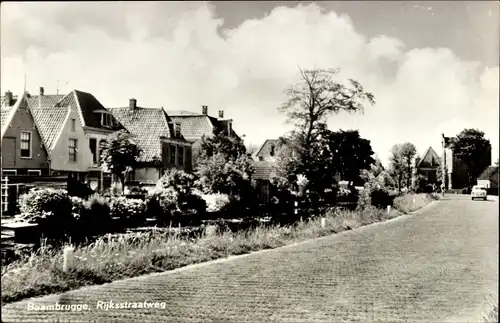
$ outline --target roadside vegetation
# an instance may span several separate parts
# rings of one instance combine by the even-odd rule
[[[366,225],[394,218],[405,212],[395,209],[389,215],[386,210],[373,207],[368,207],[361,210],[351,211],[332,209],[324,214],[326,226],[322,227],[320,217],[316,217],[287,226],[274,225],[270,226],[261,225],[253,229],[237,232],[226,230],[211,232],[206,230],[189,237],[185,237],[156,230],[150,232],[104,235],[92,243],[75,249],[75,265],[72,270],[66,273],[62,271],[63,265],[63,247],[55,248],[43,246],[37,251],[2,268],[2,302],[7,303],[31,297],[66,291],[88,285],[101,284],[117,280],[151,273],[164,271],[233,255],[238,255],[260,250],[276,248],[297,242],[350,230]],[[418,195],[406,195],[400,198],[402,205],[413,203],[413,198],[418,199],[420,207],[434,199]]]

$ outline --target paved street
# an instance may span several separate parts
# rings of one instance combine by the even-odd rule
[[[165,273],[152,275],[6,305],[1,309],[3,322],[145,322],[383,322],[478,322],[486,308],[485,297],[492,293],[496,296],[498,277],[498,201],[471,201],[468,196],[453,195],[411,215],[336,235],[309,241],[304,243]],[[130,302],[157,301],[166,303],[166,309],[96,309],[97,301]],[[39,312],[26,310],[33,301],[37,304],[88,304],[90,310],[81,312]]]

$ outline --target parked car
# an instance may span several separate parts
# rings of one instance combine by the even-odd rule
[[[471,199],[473,200],[477,198],[485,200],[487,200],[487,192],[485,188],[481,186],[477,185],[476,185],[472,187],[471,195]]]

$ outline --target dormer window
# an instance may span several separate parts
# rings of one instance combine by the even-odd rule
[[[106,113],[101,113],[101,125],[105,127],[112,127],[112,116],[110,114]]]
[[[270,156],[274,156],[275,154],[275,147],[276,146],[272,145],[270,147]]]

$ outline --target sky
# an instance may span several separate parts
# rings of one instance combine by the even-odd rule
[[[1,4],[1,91],[22,92],[25,86],[28,92],[36,94],[41,85],[47,94],[66,93],[74,89],[92,93],[106,107],[127,106],[130,98],[135,98],[139,106],[201,112],[201,105],[207,105],[209,114],[217,116],[219,110],[224,110],[225,117],[233,119],[235,131],[244,136],[246,144],[260,145],[267,139],[277,138],[292,129],[277,108],[286,98],[285,89],[298,81],[298,68],[339,68],[338,83],[353,77],[375,96],[376,104],[366,106],[363,114],[341,114],[329,116],[328,123],[332,130],[358,129],[362,137],[369,139],[377,156],[387,165],[393,144],[412,142],[422,155],[430,145],[441,154],[441,133],[452,137],[465,128],[479,128],[492,143],[492,163],[499,158],[499,2],[453,1],[405,2],[393,1],[291,2],[254,1],[220,2],[9,2]]]

